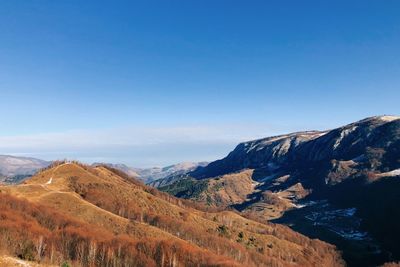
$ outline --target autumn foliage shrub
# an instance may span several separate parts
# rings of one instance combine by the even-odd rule
[[[68,168],[55,177],[69,189],[68,194],[82,197],[82,208],[89,203],[128,220],[119,219],[125,226],[115,232],[124,234],[115,234],[112,229],[103,228],[102,223],[91,225],[70,216],[56,212],[53,208],[35,204],[0,193],[0,249],[20,258],[56,264],[68,263],[72,266],[235,266],[284,266],[289,263],[299,266],[339,266],[336,261],[340,261],[339,255],[332,246],[305,237],[292,231],[288,228],[265,222],[258,223],[244,219],[238,212],[220,212],[220,209],[211,209],[188,200],[179,199],[143,184],[117,170],[107,167],[107,171],[101,167],[95,168],[78,163],[72,163],[62,168]],[[62,163],[57,163],[49,175],[54,175]]]
[[[233,266],[236,264],[226,258],[215,255],[197,247],[191,246],[180,240],[168,240],[156,239],[136,240],[126,235],[115,235],[105,229],[84,223],[59,213],[47,207],[35,204],[4,194],[0,193],[0,249],[11,255],[27,260],[33,260],[60,265],[65,262],[69,262],[76,266],[155,266],[159,265],[164,266],[193,265],[197,263],[204,265],[225,266]]]
[[[231,229],[241,229],[244,225],[243,219],[234,220],[232,215],[224,216],[219,209],[207,209],[204,205],[195,203],[193,201],[180,199],[138,182],[126,175],[121,175],[124,180],[140,190],[148,193],[159,200],[163,200],[184,210],[186,212],[179,212],[180,217],[161,212],[153,207],[158,205],[150,199],[151,205],[145,208],[141,207],[137,201],[148,196],[132,197],[126,194],[128,188],[121,189],[117,186],[101,183],[94,183],[81,185],[77,179],[75,186],[84,193],[84,199],[103,209],[136,222],[147,224],[158,228],[190,243],[227,258],[246,266],[278,266],[291,261],[300,264],[308,264],[314,261],[323,261],[327,262],[332,259],[333,264],[338,259],[333,247],[317,241],[309,239],[285,227],[260,221],[260,224],[253,224],[251,231],[257,234],[271,236],[304,247],[305,257],[300,259],[289,247],[280,250],[270,246],[270,244],[256,241],[252,235],[242,242],[237,242],[237,238],[228,230],[221,232],[217,225],[205,230],[200,224],[188,220],[188,213],[193,212],[199,214],[199,210],[204,212],[205,219],[212,220],[209,216],[217,216],[216,221],[223,230],[227,227]],[[110,168],[106,168],[120,177],[119,172]],[[320,259],[312,259],[317,253]],[[130,192],[135,195],[136,190]],[[175,209],[170,204],[169,208]]]

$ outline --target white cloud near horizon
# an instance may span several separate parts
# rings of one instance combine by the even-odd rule
[[[256,124],[238,125],[227,125],[214,125],[155,127],[125,127],[97,130],[74,130],[62,132],[7,136],[0,136],[0,154],[7,154],[39,157],[48,160],[63,158],[69,158],[81,160],[90,163],[96,161],[119,162],[137,166],[166,165],[182,161],[207,161],[214,160],[225,155],[239,142],[273,135],[285,132],[274,127],[254,125]]]

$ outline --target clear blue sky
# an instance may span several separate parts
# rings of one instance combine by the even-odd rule
[[[331,128],[375,114],[400,114],[400,0],[355,1],[300,1],[296,0],[256,1],[162,1],[0,1],[0,153],[25,154],[49,159],[64,157],[74,157],[88,162],[98,160],[127,163],[137,166],[162,165],[185,160],[210,160],[223,156],[239,141],[298,130]]]

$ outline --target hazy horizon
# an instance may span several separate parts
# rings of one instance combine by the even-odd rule
[[[136,167],[164,166],[185,161],[210,161],[223,157],[240,142],[294,131],[331,129],[367,117],[386,114],[399,115],[400,55],[400,1],[337,1],[328,3],[314,0],[305,2],[291,1],[255,1],[250,4],[228,1],[180,1],[168,2],[160,1],[141,3],[126,1],[114,2],[76,1],[0,2],[0,88],[1,110],[0,154],[23,155],[49,160],[68,158],[90,163],[96,161],[122,163]]]
[[[115,134],[117,142],[110,141],[109,137],[113,135],[110,131],[87,132],[83,131],[71,131],[67,133],[54,133],[46,135],[0,137],[0,141],[5,149],[13,152],[6,152],[1,155],[6,155],[37,158],[50,161],[59,160],[78,160],[88,164],[97,163],[103,163],[124,164],[130,167],[142,168],[163,167],[184,162],[210,162],[224,157],[241,142],[278,135],[304,131],[327,131],[355,121],[351,121],[324,129],[302,129],[290,128],[286,132],[278,126],[273,126],[262,128],[254,126],[250,127],[226,125],[221,128],[203,128],[199,127],[187,128],[146,129],[145,138],[141,138],[139,142],[135,141],[134,137],[126,135],[130,133],[134,134],[144,129],[125,128],[122,135]],[[161,133],[169,133],[161,142],[154,137]],[[237,134],[228,133],[229,130],[244,130],[248,131]],[[170,156],[169,160],[163,161],[163,153]],[[144,159],[146,164],[137,163]],[[200,138],[192,138],[201,133]],[[45,150],[41,149],[42,146],[48,146]],[[138,155],[139,159],[135,159],[133,155]],[[394,115],[392,114],[379,114],[383,115]],[[162,158],[157,157],[161,153]],[[122,141],[126,143],[117,143]]]

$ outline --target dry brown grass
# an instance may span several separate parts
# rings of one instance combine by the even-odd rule
[[[63,163],[51,168],[44,170],[21,185],[0,187],[1,191],[15,196],[27,198],[31,201],[59,211],[78,220],[116,234],[125,234],[135,239],[139,240],[152,238],[173,240],[186,243],[188,247],[197,247],[212,255],[219,256],[242,265],[251,266],[283,265],[304,266],[341,266],[343,262],[333,246],[317,240],[311,240],[285,227],[268,223],[264,224],[247,219],[233,212],[206,212],[195,209],[191,204],[155,190],[104,167],[93,168],[79,164],[73,163],[67,164]],[[220,195],[222,199],[232,201],[244,198],[252,185],[248,186],[250,181],[251,171],[236,174],[236,177],[222,177],[221,181],[231,184]],[[239,186],[234,184],[237,179],[241,180],[245,184]],[[50,184],[45,183],[51,180]]]
[[[255,183],[252,179],[253,170],[248,169],[237,173],[228,174],[218,177],[212,179],[208,179],[208,181],[205,189],[202,190],[196,198],[195,200],[202,203],[212,207],[227,207],[234,204],[238,204],[244,202],[248,196],[250,194],[254,191]]]

